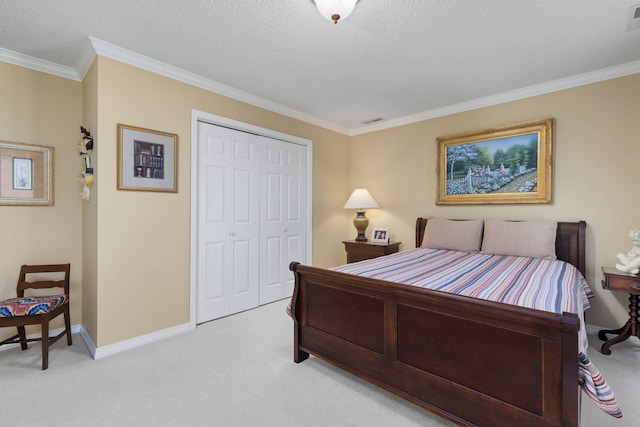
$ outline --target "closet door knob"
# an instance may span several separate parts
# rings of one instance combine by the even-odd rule
[[[229,232],[230,237],[231,236],[235,236],[236,233],[234,231],[230,231],[232,232]]]
[[[287,228],[284,228],[283,231],[284,232],[286,233],[288,231]]]

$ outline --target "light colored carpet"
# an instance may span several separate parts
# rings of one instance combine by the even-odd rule
[[[0,403],[4,414],[22,414],[11,418],[11,425],[22,426],[307,426],[408,426],[448,426],[452,424],[422,409],[313,357],[300,364],[292,362],[292,323],[285,313],[286,301],[280,301],[259,308],[201,325],[188,333],[93,361],[80,338],[74,334],[74,346],[68,347],[63,339],[51,347],[48,371],[40,371],[40,346],[32,344],[25,353],[16,348],[0,352]],[[622,420],[616,420],[603,413],[587,400],[583,399],[582,420],[584,426],[635,426],[640,416],[640,408],[636,404],[640,383],[640,343],[635,338],[612,347],[613,355],[600,355],[598,338],[593,336],[590,355],[612,386],[626,414]]]

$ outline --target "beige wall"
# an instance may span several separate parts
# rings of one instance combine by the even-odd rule
[[[339,243],[347,229],[345,213],[338,209],[348,191],[348,137],[236,101],[103,57],[97,57],[97,64],[97,139],[99,146],[95,173],[99,194],[97,201],[97,333],[92,337],[99,347],[189,322],[190,180],[191,112],[195,109],[312,140],[314,144],[313,181],[314,202],[313,209],[314,263],[321,265],[335,265],[341,263],[345,253]],[[178,134],[178,193],[117,191],[117,127],[119,123]]]
[[[0,250],[0,297],[12,296],[20,263],[72,262],[72,323],[82,323],[98,347],[183,324],[189,321],[190,150],[191,110],[195,109],[313,140],[313,264],[326,267],[344,263],[345,255],[341,241],[354,235],[350,212],[341,209],[352,188],[364,186],[369,189],[383,208],[367,212],[372,225],[390,227],[393,239],[403,241],[403,249],[412,248],[415,216],[436,215],[444,217],[585,220],[588,224],[588,279],[597,295],[587,316],[588,324],[617,327],[626,318],[626,296],[600,290],[600,264],[613,265],[616,253],[629,250],[628,230],[638,226],[638,204],[627,189],[634,181],[640,146],[634,139],[634,118],[639,116],[640,74],[359,136],[349,137],[249,105],[99,56],[82,83],[62,79],[0,62],[0,84],[4,102],[0,106],[0,139],[55,146],[55,207],[0,207],[0,232],[5,243]],[[556,117],[553,201],[550,205],[484,206],[435,206],[436,137],[547,117]],[[172,194],[116,190],[118,122],[178,134],[178,193]],[[80,202],[78,178],[82,165],[76,149],[80,123],[89,128],[96,139],[93,157],[95,181],[91,203]]]
[[[76,145],[82,140],[79,128],[81,124],[82,88],[79,82],[45,74],[9,64],[0,62],[0,140],[50,146],[54,146],[54,205],[38,207],[12,206],[0,206],[0,299],[14,297],[17,278],[21,264],[71,263],[71,318],[73,324],[81,324],[82,278],[82,254],[81,250],[82,224],[79,175],[83,166]],[[4,327],[0,332],[0,337],[7,337],[16,331]],[[56,328],[64,326],[60,318],[51,327]],[[38,329],[30,329],[28,333],[34,333]]]
[[[615,253],[628,251],[632,247],[627,231],[640,225],[640,203],[633,189],[638,180],[637,163],[640,158],[640,142],[638,138],[637,121],[640,116],[640,73],[631,76],[439,118],[359,136],[353,137],[350,144],[351,156],[350,179],[353,187],[363,186],[369,189],[383,209],[370,211],[371,227],[390,227],[392,239],[403,241],[402,249],[414,247],[414,225],[416,217],[429,215],[454,218],[478,218],[587,220],[587,278],[596,295],[591,301],[592,307],[587,313],[587,323],[609,327],[620,326],[627,318],[627,295],[601,290],[601,265],[615,265]],[[540,205],[464,206],[435,206],[437,156],[436,137],[499,126],[548,117],[555,117],[555,147],[552,204]]]

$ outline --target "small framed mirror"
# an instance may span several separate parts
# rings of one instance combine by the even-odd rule
[[[53,147],[2,141],[0,139],[0,206],[48,206],[53,205]]]

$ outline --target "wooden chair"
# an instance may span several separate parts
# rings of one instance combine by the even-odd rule
[[[17,326],[17,334],[0,342],[0,346],[7,344],[15,344],[20,343],[23,351],[27,349],[27,342],[41,341],[42,347],[42,370],[46,370],[48,366],[48,354],[49,346],[66,334],[68,345],[72,345],[69,308],[70,264],[58,264],[54,265],[22,265],[17,285],[17,298],[0,301],[0,327]],[[59,334],[53,337],[49,337],[49,321],[61,314],[64,314],[65,329]],[[49,288],[63,288],[63,294],[43,296],[25,296],[25,289],[39,290]],[[41,324],[41,338],[27,338],[25,332],[25,326]],[[27,275],[38,274],[43,278],[40,280],[28,281]],[[52,280],[50,273],[56,273],[54,277],[63,273],[64,278],[60,280]],[[46,277],[40,274],[46,273]]]

